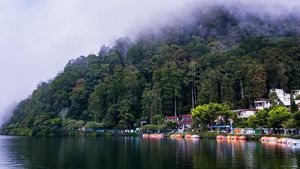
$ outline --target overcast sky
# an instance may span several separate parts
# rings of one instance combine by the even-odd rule
[[[57,73],[63,69],[68,60],[92,53],[98,53],[99,49],[102,44],[111,44],[114,39],[127,35],[131,35],[147,26],[155,25],[159,22],[168,22],[168,14],[181,14],[184,5],[188,2],[195,1],[206,1],[204,0],[0,0],[0,75],[1,79],[0,88],[0,125],[2,116],[7,113],[7,108],[13,103],[25,98],[30,95],[38,83],[54,77]],[[271,14],[280,11],[275,7],[286,5],[298,12],[299,8],[299,0],[290,0],[286,1],[276,0],[269,0],[265,2],[258,0],[247,0],[244,6],[258,10],[270,10]],[[233,2],[230,0],[207,0],[211,3],[220,2]],[[261,8],[257,8],[254,4],[259,4]],[[296,9],[295,4],[298,5]]]
[[[164,1],[160,0],[0,0],[0,75],[1,79],[0,88],[0,115],[5,113],[7,107],[13,103],[25,98],[34,90],[39,82],[48,80],[56,75],[64,67],[68,60],[79,56],[98,52],[102,44],[110,44],[115,39],[131,33],[142,28],[145,23],[150,23],[154,20],[159,20],[156,16],[159,14],[163,15],[167,13],[175,10],[184,4],[187,0],[168,0]]]

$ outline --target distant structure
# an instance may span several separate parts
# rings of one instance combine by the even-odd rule
[[[181,125],[180,128],[191,128],[192,122],[192,115],[190,114],[183,114],[185,115],[181,115],[180,124]]]
[[[294,90],[293,92],[296,97],[299,96],[300,96],[300,90]]]
[[[175,122],[177,124],[178,128],[191,128],[192,122],[192,115],[190,114],[182,114],[184,115],[174,116],[164,116],[165,123],[166,122]]]
[[[270,102],[266,99],[261,99],[263,100],[256,101],[254,102],[255,108],[255,109],[260,110],[268,108],[272,107],[271,106]]]
[[[275,93],[278,99],[276,103],[278,104],[276,105],[283,105],[287,107],[290,107],[291,103],[291,95],[290,93],[286,93],[282,90],[284,89],[272,89],[271,88],[270,93]]]
[[[240,109],[236,110],[232,110],[232,112],[237,113],[238,117],[239,118],[243,119],[248,118],[253,115],[255,116],[258,111],[258,109]]]
[[[255,108],[256,109],[260,110],[264,109],[269,108],[272,106],[281,105],[286,107],[289,108],[291,107],[291,98],[293,98],[295,102],[296,105],[299,105],[300,101],[300,90],[295,90],[291,92],[293,93],[287,93],[282,89],[270,89],[269,95],[271,95],[275,96],[275,97],[272,103],[277,105],[271,105],[271,103],[266,99],[259,100],[254,102]]]
[[[298,105],[300,105],[300,90],[295,90],[293,91],[294,95],[295,103]]]
[[[178,122],[178,117],[176,116],[164,116],[165,123],[166,122]]]

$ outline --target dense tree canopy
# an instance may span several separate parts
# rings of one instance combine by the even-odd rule
[[[151,122],[156,115],[169,115],[190,113],[195,106],[211,103],[222,103],[227,105],[226,112],[231,109],[252,107],[254,100],[266,97],[270,88],[282,88],[288,92],[294,89],[300,89],[300,40],[299,33],[291,28],[300,26],[295,22],[290,22],[286,20],[282,20],[272,23],[253,16],[248,20],[241,20],[225,9],[216,9],[206,13],[195,13],[195,21],[186,25],[182,23],[165,27],[158,33],[149,32],[142,34],[132,41],[127,38],[122,38],[116,41],[115,45],[111,47],[102,46],[100,52],[96,55],[81,56],[77,59],[69,61],[63,72],[59,73],[53,80],[39,84],[30,97],[20,102],[10,120],[6,125],[6,129],[17,128],[30,128],[48,125],[73,128],[82,125],[82,121],[89,122],[87,126],[99,126],[107,128],[131,128],[137,126],[140,120]],[[279,126],[279,121],[286,117],[279,115],[275,112],[268,117],[274,126]],[[264,126],[264,121],[256,121],[257,125]],[[61,117],[62,110],[69,110],[64,112],[64,121]],[[261,25],[268,25],[268,29]],[[277,30],[279,24],[281,32]],[[209,115],[208,119],[214,118]],[[240,26],[245,24],[250,26]]]
[[[270,128],[283,128],[281,127],[291,128],[298,127],[297,124],[299,124],[295,121],[298,121],[297,117],[299,113],[299,112],[293,114],[290,112],[289,112],[287,108],[282,106],[276,106],[269,109],[259,110],[255,116],[250,116],[250,118],[248,118],[246,124],[248,125],[247,126],[255,128],[261,128],[265,127]]]

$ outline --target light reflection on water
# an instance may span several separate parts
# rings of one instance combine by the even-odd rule
[[[300,150],[275,144],[243,141],[220,142],[215,140],[209,140],[161,139],[155,140],[130,137],[114,138],[41,138],[19,137],[0,136],[0,168],[50,168],[68,168],[72,169],[81,168],[122,169],[172,169],[233,168],[299,168]]]

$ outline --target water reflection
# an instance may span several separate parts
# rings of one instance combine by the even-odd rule
[[[118,169],[172,169],[233,168],[296,168],[299,166],[300,150],[273,144],[243,141],[221,141],[209,140],[161,139],[143,139],[131,137],[115,138],[39,138],[17,137],[6,137],[0,136],[0,168],[64,168],[68,169],[85,168]]]

